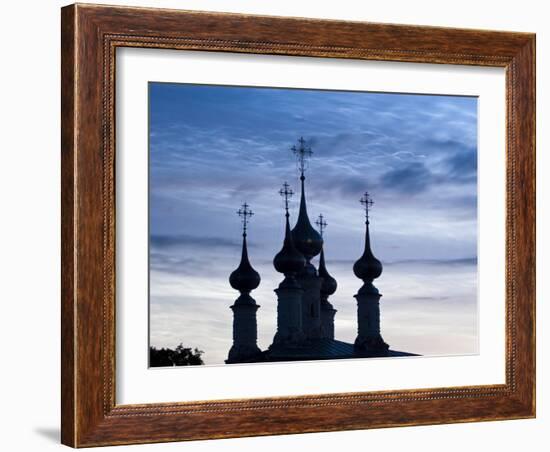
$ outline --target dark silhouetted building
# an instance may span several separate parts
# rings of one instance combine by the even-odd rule
[[[373,203],[368,193],[364,194],[360,201],[364,208],[365,218],[365,238],[363,254],[354,264],[353,273],[364,283],[355,296],[357,303],[357,336],[354,344],[336,340],[334,323],[336,311],[328,298],[337,291],[337,281],[329,274],[325,260],[323,232],[327,224],[321,214],[316,224],[320,230],[315,229],[310,222],[307,210],[305,188],[305,174],[306,164],[313,151],[301,137],[292,149],[297,158],[300,172],[301,192],[298,218],[292,231],[290,225],[288,202],[293,193],[286,181],[279,192],[285,202],[285,223],[282,249],[274,256],[273,265],[284,277],[275,291],[277,299],[277,328],[271,345],[264,352],[257,347],[257,333],[256,312],[259,307],[249,293],[260,285],[260,275],[252,268],[248,257],[246,239],[248,220],[253,214],[246,203],[237,211],[243,222],[243,242],[241,262],[236,270],[230,275],[230,285],[241,293],[231,308],[234,314],[233,327],[233,342],[226,363],[240,363],[378,357],[413,355],[409,353],[391,350],[381,336],[380,323],[380,293],[372,282],[382,274],[382,264],[372,253],[370,242],[369,223],[369,210]],[[320,254],[318,270],[310,261]]]

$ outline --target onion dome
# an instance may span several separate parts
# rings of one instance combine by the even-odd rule
[[[286,225],[284,242],[282,248],[274,258],[273,262],[274,266],[277,271],[286,275],[298,273],[304,268],[306,261],[303,255],[295,247],[290,229],[288,214],[286,215]]]
[[[322,300],[328,302],[328,297],[336,291],[337,287],[337,283],[335,279],[329,274],[326,268],[324,252],[324,247],[321,250],[320,258],[318,275],[322,278],[321,292]],[[321,213],[315,223],[319,228],[319,232],[322,238],[324,230],[328,224],[325,220],[323,215]]]
[[[365,246],[363,254],[355,263],[353,267],[354,274],[360,279],[366,282],[371,282],[382,274],[382,264],[372,253],[370,245],[369,222],[369,209],[373,203],[367,191],[360,202],[365,206],[365,214],[366,218],[365,225]]]
[[[232,272],[229,278],[230,285],[236,290],[240,291],[242,293],[247,294],[258,287],[260,283],[260,275],[254,269],[249,262],[247,249],[246,234],[243,234],[242,253],[240,264],[237,269]]]
[[[373,254],[370,247],[369,227],[367,222],[366,228],[365,247],[363,254],[355,263],[353,267],[354,274],[361,280],[371,282],[382,274],[382,264]]]
[[[301,176],[301,196],[298,220],[292,231],[292,235],[294,243],[297,249],[303,254],[307,261],[318,255],[321,251],[323,243],[323,239],[319,233],[311,224],[307,212],[304,187],[304,182],[305,178],[303,174]]]
[[[324,250],[321,250],[319,268],[318,274],[323,280],[321,287],[321,294],[327,297],[335,293],[337,286],[337,282],[327,271],[325,263]]]
[[[243,294],[248,294],[259,286],[260,282],[260,276],[253,268],[250,263],[248,257],[246,236],[247,238],[247,227],[250,217],[255,214],[249,209],[249,205],[245,202],[237,212],[237,213],[242,219],[243,233],[242,252],[240,264],[237,269],[232,272],[229,278],[230,285],[236,290],[240,291]]]
[[[294,193],[286,181],[279,192],[279,193],[284,199],[286,223],[285,226],[285,234],[283,246],[279,253],[274,258],[273,263],[276,270],[286,276],[290,276],[299,272],[304,268],[306,261],[303,255],[295,247],[290,229],[289,220],[289,199]]]

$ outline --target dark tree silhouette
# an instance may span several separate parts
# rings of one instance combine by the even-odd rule
[[[195,347],[194,349],[185,347],[180,343],[175,349],[165,348],[158,349],[155,347],[150,347],[150,358],[149,363],[150,367],[168,367],[175,366],[198,365],[203,365],[204,363],[201,356],[204,352]]]

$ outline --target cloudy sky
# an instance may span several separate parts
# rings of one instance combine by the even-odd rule
[[[328,223],[325,235],[325,250],[328,270],[338,281],[338,291],[330,298],[337,311],[335,325],[337,339],[353,342],[356,334],[356,305],[353,296],[362,284],[352,273],[353,262],[362,254],[364,218],[359,199],[367,189],[374,198],[371,227],[373,250],[384,266],[383,274],[375,283],[381,293],[382,335],[393,349],[428,355],[477,354],[477,98],[466,97],[150,83],[150,345],[174,347],[180,343],[203,350],[206,364],[222,364],[231,345],[232,323],[230,306],[238,295],[229,285],[228,276],[239,264],[242,226],[236,212],[245,200],[255,213],[249,228],[249,256],[263,282],[252,294],[258,304],[259,347],[266,348],[271,342],[276,328],[276,298],[273,291],[282,278],[272,267],[272,259],[282,245],[284,225],[283,203],[277,191],[285,180],[299,193],[298,170],[290,148],[301,135],[310,142],[314,153],[305,177],[308,209],[312,222],[321,212]],[[299,196],[295,196],[291,205],[291,222],[296,221]]]

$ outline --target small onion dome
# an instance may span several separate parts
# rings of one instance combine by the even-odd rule
[[[260,275],[254,270],[249,261],[247,250],[246,236],[244,233],[243,235],[242,254],[240,263],[237,269],[232,272],[229,278],[230,285],[236,290],[246,294],[258,287],[260,283]]]
[[[337,282],[328,272],[326,268],[324,254],[324,250],[322,248],[320,258],[319,269],[318,274],[323,280],[321,287],[321,294],[328,296],[334,294],[337,288]]]
[[[304,267],[306,261],[303,255],[295,247],[290,229],[288,215],[286,219],[285,235],[283,247],[274,258],[273,262],[274,266],[277,271],[286,275],[300,272]]]
[[[365,247],[363,255],[356,261],[353,267],[354,274],[360,279],[364,281],[372,281],[380,276],[382,272],[382,263],[373,255],[370,246],[369,226],[367,222],[366,226],[365,243]]]
[[[298,220],[292,232],[292,236],[296,247],[305,257],[308,261],[321,252],[323,240],[318,231],[312,226],[308,217],[305,198],[304,187],[304,180],[302,175],[302,185],[300,206]]]

